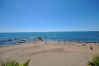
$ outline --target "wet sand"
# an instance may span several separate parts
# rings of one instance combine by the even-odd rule
[[[0,57],[1,59],[12,58],[20,62],[21,63],[22,63],[27,60],[30,59],[30,65],[28,66],[86,66],[86,64],[87,64],[89,60],[91,60],[93,56],[97,54],[98,56],[99,54],[99,43],[94,43],[96,44],[92,43],[88,44],[85,46],[82,45],[82,43],[57,43],[49,42],[51,43],[47,43],[46,45],[43,43],[39,43],[34,45],[33,43],[29,44],[13,45],[15,46],[1,47],[0,50]],[[90,46],[92,46],[93,50],[90,49]]]

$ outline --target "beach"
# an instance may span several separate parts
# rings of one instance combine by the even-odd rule
[[[20,62],[21,63],[22,63],[28,60],[29,58],[30,60],[29,66],[86,66],[86,65],[88,62],[89,61],[93,58],[94,55],[99,55],[99,43],[91,43],[87,44],[84,46],[83,47],[83,43],[75,43],[71,42],[73,43],[68,42],[70,43],[56,42],[50,42],[46,44],[43,42],[39,42],[38,44],[30,43],[18,45],[9,46],[5,47],[0,47],[0,59],[4,59],[11,58],[16,60]],[[90,46],[92,46],[93,50],[90,49]]]
[[[99,0],[0,0],[0,66],[95,66],[99,66]]]

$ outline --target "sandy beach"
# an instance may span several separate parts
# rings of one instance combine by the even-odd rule
[[[91,60],[93,56],[97,54],[98,56],[99,54],[99,43],[92,43],[88,44],[85,46],[82,45],[82,43],[64,43],[66,44],[59,42],[61,43],[56,43],[50,42],[52,43],[47,43],[46,45],[43,43],[39,43],[34,45],[33,43],[27,44],[16,45],[12,46],[2,47],[0,49],[0,57],[1,59],[12,58],[20,62],[21,63],[22,63],[27,60],[30,59],[30,63],[29,66],[86,66],[87,63],[89,63],[87,62]],[[93,48],[93,50],[90,50],[90,46],[94,47]]]

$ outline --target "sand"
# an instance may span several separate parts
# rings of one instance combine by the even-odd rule
[[[22,63],[27,60],[30,59],[30,61],[29,66],[86,66],[87,63],[89,63],[87,62],[91,60],[93,56],[97,54],[98,56],[99,54],[99,44],[97,43],[93,44],[95,43],[86,44],[88,45],[84,46],[83,47],[82,43],[64,43],[66,44],[62,43],[56,43],[50,42],[52,43],[48,43],[45,45],[44,43],[40,43],[35,45],[32,43],[28,44],[24,44],[12,46],[4,47],[0,48],[0,57],[1,59],[12,58],[20,62],[21,63]],[[91,49],[90,51],[90,46],[94,47],[93,48],[93,52]]]

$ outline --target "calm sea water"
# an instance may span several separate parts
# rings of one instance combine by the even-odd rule
[[[38,37],[42,37],[45,41],[51,41],[49,40],[58,41],[80,41],[95,42],[99,42],[99,31],[91,31],[87,32],[26,32],[12,33],[0,33],[0,45],[11,45],[16,44],[21,41],[23,40],[25,42],[32,42],[34,38]]]

